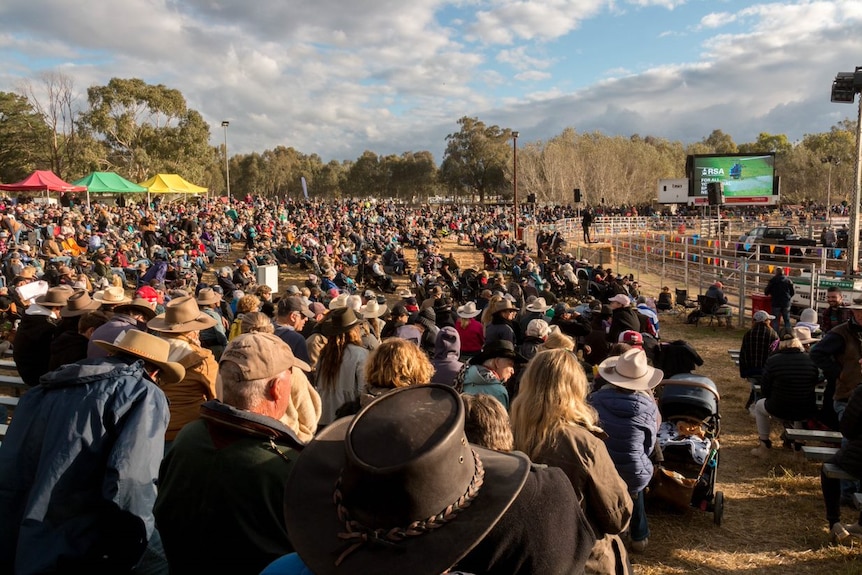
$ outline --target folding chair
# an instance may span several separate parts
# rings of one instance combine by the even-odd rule
[[[675,311],[684,321],[689,311],[699,307],[695,301],[688,298],[687,290],[683,289],[675,288],[675,299],[674,303],[675,307]]]
[[[713,326],[713,320],[718,320],[721,315],[719,312],[721,310],[721,306],[716,298],[699,295],[697,300],[698,308],[700,312],[696,325],[699,325],[699,320],[704,317],[710,317],[709,326]],[[729,323],[729,316],[726,316]]]

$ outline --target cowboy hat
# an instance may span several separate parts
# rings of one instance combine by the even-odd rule
[[[381,305],[374,299],[370,299],[366,304],[360,307],[359,311],[363,318],[368,319],[381,317],[388,311],[388,305]]]
[[[13,278],[13,283],[17,283],[19,281],[28,281],[36,279],[36,268],[33,266],[26,266]]]
[[[46,293],[35,298],[35,303],[44,307],[64,307],[74,291],[70,286],[62,285],[54,287],[48,289]]]
[[[330,301],[328,306],[330,310],[334,310],[346,307],[347,298],[349,294],[345,293],[341,293],[335,297]]]
[[[822,338],[813,337],[810,328],[803,326],[795,326],[793,329],[793,334],[795,338],[799,340],[802,344],[806,344],[813,343],[818,341]]]
[[[208,305],[215,304],[219,303],[222,299],[221,295],[216,292],[211,288],[202,288],[199,292],[197,296],[196,302],[200,305]]]
[[[427,329],[433,329],[436,325],[436,313],[433,308],[428,307],[421,310],[417,315],[415,321]]]
[[[408,289],[406,288],[402,288],[397,291],[396,295],[401,298],[403,299],[407,299],[411,298],[416,297],[414,293],[413,293]]]
[[[290,541],[308,568],[317,575],[341,573],[384,573],[415,572],[421,562],[421,573],[442,573],[462,559],[491,531],[524,487],[531,464],[524,454],[496,452],[469,444],[464,433],[465,409],[456,391],[448,385],[430,384],[396,389],[367,404],[354,418],[343,418],[327,426],[305,448],[294,464],[285,492],[285,521]]]
[[[529,360],[515,350],[514,344],[507,340],[497,340],[486,344],[478,354],[471,358],[470,363],[475,365],[479,365],[490,359],[499,358],[507,358],[519,363],[525,363]]]
[[[348,307],[342,307],[331,311],[320,323],[321,331],[325,336],[330,337],[346,333],[361,321],[357,317],[353,309]]]
[[[608,358],[598,365],[598,374],[603,380],[619,387],[635,391],[643,391],[652,389],[657,386],[664,376],[663,372],[648,365],[645,352],[637,347],[625,352],[621,355]]]
[[[121,304],[115,307],[114,311],[118,313],[122,313],[125,311],[136,311],[140,313],[144,316],[146,321],[148,321],[156,316],[155,304],[152,303],[147,299],[138,296],[127,303]]]
[[[457,308],[456,313],[458,317],[465,318],[472,318],[482,313],[482,310],[477,309],[475,301],[470,301],[465,304]]]
[[[115,286],[112,286],[97,292],[93,295],[93,299],[103,304],[116,305],[127,303],[131,301],[131,298],[127,297],[123,288]]]
[[[170,345],[167,341],[155,336],[136,329],[131,329],[119,334],[113,343],[102,340],[94,340],[95,344],[112,353],[122,355],[129,355],[159,366],[161,373],[160,379],[162,383],[168,384],[177,383],[185,377],[185,368],[179,363],[168,361],[170,350]]]
[[[193,296],[183,296],[172,300],[166,304],[164,313],[158,315],[147,322],[147,327],[152,330],[167,333],[183,333],[202,330],[214,326],[217,321],[199,309]]]
[[[511,301],[507,299],[502,299],[494,304],[492,308],[491,312],[492,316],[505,311],[512,310],[518,310]]]
[[[60,311],[60,317],[73,317],[80,316],[97,309],[101,307],[101,303],[92,299],[88,293],[82,290],[76,292],[69,297],[64,307]]]
[[[543,313],[547,312],[552,306],[546,304],[546,299],[542,297],[538,297],[527,306],[526,305],[526,310],[530,312]]]

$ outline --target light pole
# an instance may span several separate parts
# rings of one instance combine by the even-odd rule
[[[224,131],[224,146],[225,160],[226,182],[226,191],[228,200],[232,199],[231,198],[230,186],[229,165],[229,161],[227,139],[227,129],[230,123],[230,122],[226,120],[221,122],[221,126],[223,127]]]
[[[833,165],[837,165],[840,164],[840,158],[829,155],[821,158],[821,163],[829,163],[828,174],[827,199],[827,225],[831,227],[831,177]]]
[[[513,143],[513,191],[514,227],[514,244],[517,245],[518,241],[518,220],[519,216],[518,203],[517,174],[517,138],[520,136],[518,131],[512,131]]]
[[[848,276],[857,272],[859,252],[859,226],[860,188],[862,184],[862,98],[860,98],[857,117],[856,149],[854,185],[850,209],[850,225],[848,241],[848,251],[847,270]],[[831,96],[831,102],[853,104],[856,94],[862,92],[862,67],[856,67],[854,72],[838,73],[832,83]]]

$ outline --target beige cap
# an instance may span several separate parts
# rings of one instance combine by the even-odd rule
[[[231,362],[239,367],[245,380],[254,380],[271,378],[293,367],[297,367],[308,373],[312,370],[308,364],[294,356],[290,347],[278,336],[268,333],[255,332],[240,335],[230,342],[221,356],[220,363]]]

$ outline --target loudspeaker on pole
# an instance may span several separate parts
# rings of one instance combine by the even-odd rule
[[[574,203],[579,204],[577,203],[581,203],[582,199],[581,191],[579,188],[575,188],[574,191]]]
[[[706,187],[707,187],[708,204],[712,206],[724,204],[723,184],[720,182],[708,182]]]

